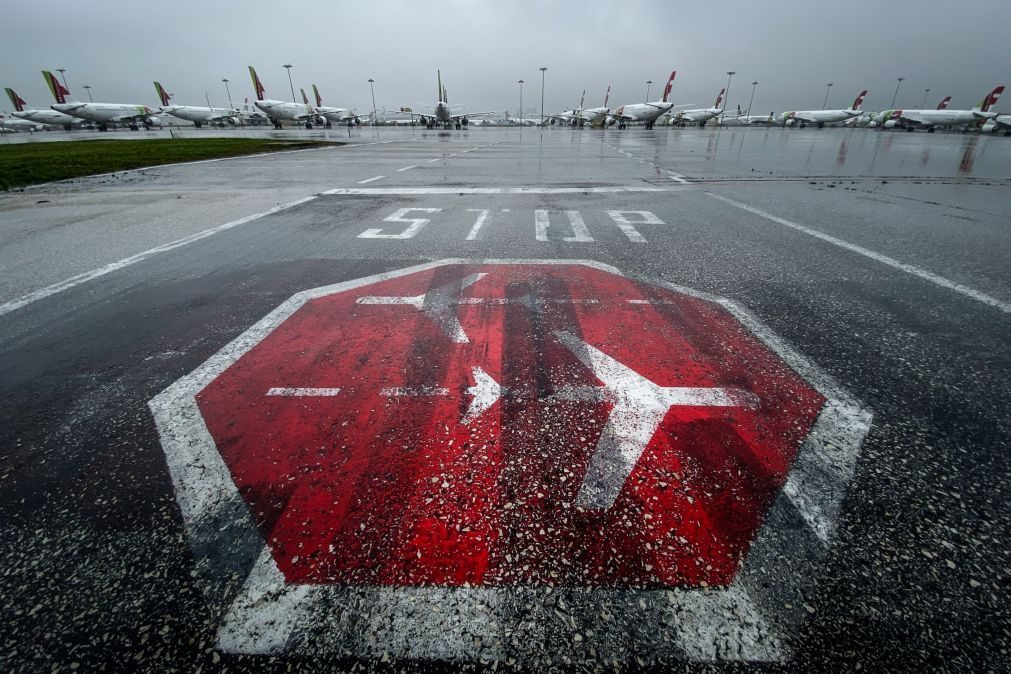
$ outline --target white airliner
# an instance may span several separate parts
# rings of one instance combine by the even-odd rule
[[[340,123],[346,123],[355,119],[356,116],[348,109],[338,107],[324,106],[316,84],[312,85],[316,104],[315,111],[323,118],[326,127],[331,127],[333,122]]]
[[[181,119],[193,122],[195,127],[199,128],[205,123],[214,123],[235,125],[238,120],[239,111],[235,109],[218,108],[199,106],[184,106],[171,104],[172,95],[167,92],[159,82],[155,80],[154,85],[162,104],[161,111]]]
[[[581,111],[581,117],[592,127],[598,127],[604,124],[610,112],[608,105],[609,96],[611,87],[609,85],[604,98],[602,107],[586,108]]]
[[[11,88],[4,88],[15,109],[12,115],[17,118],[38,124],[61,126],[66,130],[70,130],[75,126],[82,125],[85,121],[50,109],[40,109],[26,108],[27,103]]]
[[[873,128],[879,126],[885,113],[879,112],[868,112],[854,119],[846,121],[846,124],[852,126],[864,126]],[[936,109],[943,110],[947,108],[952,96],[945,96],[939,103]],[[891,128],[896,125],[892,122],[887,128]]]
[[[712,108],[685,110],[677,113],[673,115],[674,123],[679,124],[697,124],[701,127],[704,127],[708,121],[722,114],[724,110],[721,105],[725,91],[725,88],[720,91]]]
[[[469,123],[469,117],[487,116],[495,114],[494,112],[453,113],[452,108],[461,106],[449,106],[448,101],[448,93],[441,81],[441,71],[437,70],[438,90],[438,102],[433,108],[433,114],[422,114],[410,112],[412,117],[418,117],[419,123],[430,128],[442,123],[445,129],[466,127]]]
[[[0,130],[7,132],[29,131],[31,132],[43,130],[43,125],[38,123],[23,119],[10,117],[0,114]]]
[[[143,105],[129,104],[82,102],[70,99],[70,93],[50,71],[43,71],[44,78],[57,103],[50,108],[68,115],[96,123],[100,131],[107,131],[109,123],[126,124],[131,130],[138,130],[142,123],[148,129],[160,122],[153,109]]]
[[[826,123],[842,122],[849,119],[858,117],[862,114],[860,109],[868,90],[863,90],[858,95],[849,109],[825,110],[797,111],[784,112],[780,116],[781,122],[786,126],[798,125],[803,128],[810,124],[815,124],[819,128],[823,128]]]
[[[631,123],[643,123],[646,129],[651,129],[660,116],[672,110],[675,106],[668,101],[676,74],[676,70],[671,74],[663,91],[663,96],[660,101],[635,104],[627,104],[620,107],[608,117],[609,124],[617,123],[619,129],[624,129]]]
[[[582,115],[584,109],[585,95],[586,91],[583,90],[578,108],[567,110],[555,115],[551,115],[548,119],[550,119],[550,124],[554,125],[559,122],[563,124],[567,124],[571,126],[576,126],[585,124],[585,120]]]
[[[885,128],[904,128],[908,131],[912,131],[918,128],[925,128],[929,133],[940,127],[964,126],[982,123],[997,117],[997,113],[989,111],[997,102],[1006,87],[1002,85],[996,87],[987,95],[979,105],[971,110],[950,110],[946,109],[928,110],[891,110],[882,112],[880,118]]]
[[[998,116],[988,121],[981,127],[981,131],[986,132],[993,132],[1002,131],[1005,136],[1011,136],[1011,115],[1007,114],[999,114]]]
[[[312,106],[304,103],[290,102],[265,98],[265,89],[253,67],[249,65],[249,70],[254,86],[257,98],[254,104],[268,116],[277,129],[282,129],[282,121],[293,121],[303,123],[306,129],[312,129],[313,122],[318,122],[318,116]]]

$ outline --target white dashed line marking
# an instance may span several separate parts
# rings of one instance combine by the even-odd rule
[[[868,249],[766,212],[752,206],[706,191],[708,196],[750,213],[814,237],[930,282],[996,308],[1006,313],[1011,313],[1011,304],[972,288],[953,281],[916,266],[908,264]]]
[[[379,175],[381,176],[376,176],[368,179],[362,180],[357,182],[357,184],[366,184],[385,178],[385,176]]]
[[[397,172],[403,172],[412,169],[417,168],[417,165],[408,165],[410,166],[403,167],[399,169],[397,169]]]

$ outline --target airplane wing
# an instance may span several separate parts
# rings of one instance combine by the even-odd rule
[[[920,126],[932,126],[934,123],[922,118],[914,113],[906,113],[904,112],[898,116],[897,121],[900,121],[904,124]]]
[[[450,115],[450,119],[461,119],[465,117],[469,118],[472,117],[483,117],[493,115],[498,113],[494,111],[484,112],[462,113],[454,114]]]
[[[128,123],[142,122],[153,116],[151,113],[142,113],[144,114],[123,115],[112,118],[109,121],[117,123]]]

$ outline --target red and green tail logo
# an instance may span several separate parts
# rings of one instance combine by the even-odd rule
[[[163,86],[159,82],[155,81],[154,84],[156,91],[158,94],[162,106],[169,106],[170,104],[171,95],[164,90]]]
[[[10,88],[4,88],[13,105],[16,111],[23,111],[26,104],[26,102],[18,96],[14,90]]]
[[[317,108],[323,106],[320,94],[318,91],[316,84],[312,84],[313,89]]]
[[[257,100],[264,100],[265,94],[265,90],[255,70],[252,66],[248,66],[249,70],[254,86],[256,93]]]
[[[44,78],[57,104],[62,104],[66,103],[66,95],[70,94],[51,71],[43,71]]]

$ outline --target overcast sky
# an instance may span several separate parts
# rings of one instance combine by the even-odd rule
[[[753,80],[759,82],[753,112],[821,108],[828,81],[833,83],[829,107],[847,107],[862,87],[870,90],[864,109],[878,110],[889,107],[899,75],[904,77],[896,107],[919,107],[929,87],[928,108],[945,95],[953,96],[952,107],[971,107],[997,84],[1011,84],[1011,1],[967,0],[963,2],[859,0],[830,4],[773,0],[679,2],[624,0],[605,2],[494,1],[306,0],[294,3],[217,0],[163,2],[107,0],[4,3],[1,86],[11,86],[34,107],[53,103],[39,70],[63,67],[72,94],[87,101],[82,85],[90,84],[95,101],[158,104],[151,80],[159,79],[181,105],[204,105],[206,91],[213,106],[227,103],[222,78],[229,78],[233,101],[254,96],[246,66],[255,65],[270,97],[291,98],[283,63],[291,63],[295,88],[319,85],[325,104],[370,110],[368,78],[373,77],[378,108],[435,103],[437,68],[441,70],[451,103],[465,103],[468,110],[517,110],[520,79],[524,79],[524,107],[540,109],[540,66],[546,66],[545,109],[550,112],[577,106],[581,90],[587,90],[587,105],[600,105],[608,84],[612,85],[612,106],[644,100],[647,80],[654,80],[650,98],[656,101],[671,70],[677,70],[673,101],[709,106],[734,69],[729,106],[747,106]]]

